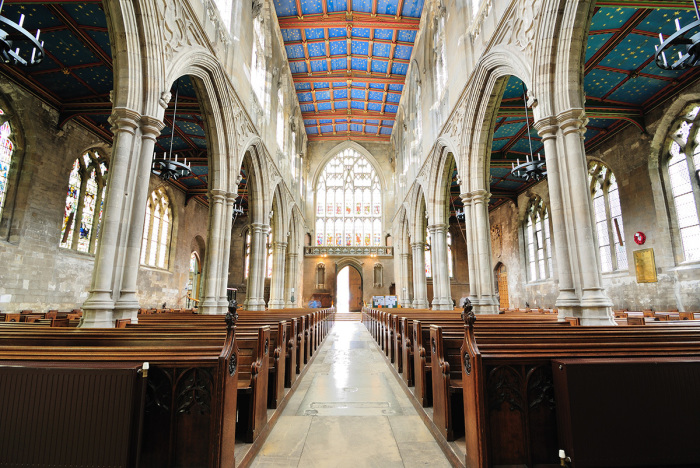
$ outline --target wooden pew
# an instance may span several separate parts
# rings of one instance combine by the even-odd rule
[[[24,339],[22,333],[45,334],[41,344],[17,345],[5,339],[0,340],[0,369],[9,364],[29,362],[51,367],[81,366],[85,361],[91,365],[108,368],[116,363],[150,363],[145,404],[142,410],[144,425],[140,466],[170,466],[197,467],[206,465],[211,467],[234,466],[233,441],[235,434],[235,414],[237,396],[238,360],[232,327],[223,335],[197,340],[196,334],[185,339],[169,336],[162,337],[152,332],[142,338],[148,345],[134,343],[128,329],[86,330],[63,328],[28,328],[19,323],[18,328],[3,328],[2,333],[15,332],[18,340]],[[99,333],[113,337],[99,344]],[[95,416],[101,414],[96,407]]]
[[[596,327],[554,327],[544,332],[534,332],[529,335],[516,330],[478,330],[471,321],[467,327],[462,348],[462,376],[466,442],[467,466],[481,467],[520,464],[530,466],[541,464],[557,464],[557,448],[565,448],[569,454],[571,445],[558,440],[558,416],[561,409],[555,395],[553,377],[553,362],[558,359],[610,359],[622,364],[636,358],[652,359],[667,358],[677,361],[697,360],[700,350],[700,330],[693,327],[662,326]],[[654,440],[644,440],[634,448],[648,454],[654,447]],[[620,446],[614,441],[622,460],[632,458],[628,447]],[[640,439],[638,428],[623,425],[624,430],[636,433]],[[586,450],[598,450],[598,444],[592,443]],[[687,456],[689,443],[679,448]],[[655,428],[671,422],[655,421]],[[606,394],[615,395],[615,388],[607,388]],[[596,424],[610,424],[612,420],[599,420]],[[698,379],[690,383],[694,386],[700,386]],[[644,434],[653,429],[646,427]]]
[[[238,409],[237,432],[242,439],[247,442],[253,442],[260,433],[267,423],[268,377],[270,346],[270,329],[268,325],[259,328],[257,333],[239,334],[237,336],[239,374],[238,379]]]

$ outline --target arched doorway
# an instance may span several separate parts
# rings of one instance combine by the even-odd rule
[[[505,265],[499,262],[495,269],[496,288],[496,292],[499,298],[499,309],[509,309],[508,283],[507,276],[507,271]]]
[[[339,272],[336,278],[336,305],[339,312],[360,312],[363,304],[363,295],[362,276],[356,268],[348,265],[342,268]]]

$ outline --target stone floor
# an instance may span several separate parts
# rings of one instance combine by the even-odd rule
[[[318,354],[252,464],[253,467],[415,467],[419,466],[450,467],[448,461],[401,388],[371,336],[359,322],[338,322],[321,347]]]

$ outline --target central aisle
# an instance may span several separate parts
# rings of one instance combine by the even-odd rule
[[[319,350],[317,355],[251,466],[300,467],[413,467],[419,466],[450,467],[449,462],[407,398],[368,331],[360,322],[337,322]]]

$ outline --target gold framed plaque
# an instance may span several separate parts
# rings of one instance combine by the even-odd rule
[[[648,283],[657,282],[657,276],[653,248],[646,249],[638,250],[633,252],[636,274],[637,283]]]

